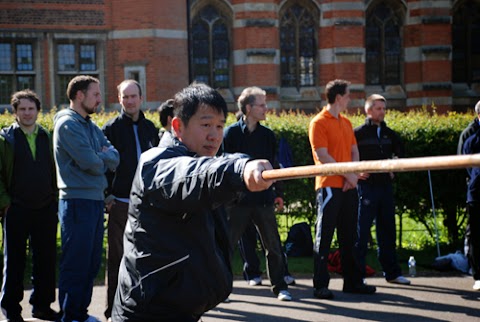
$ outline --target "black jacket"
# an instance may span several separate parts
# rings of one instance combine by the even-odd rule
[[[404,145],[397,133],[388,127],[385,122],[381,122],[380,127],[380,137],[377,132],[378,126],[369,118],[367,118],[364,124],[354,129],[356,139],[360,155],[360,161],[369,160],[377,160],[390,159],[394,157],[404,158]],[[372,173],[368,179],[359,181],[359,184],[367,183],[378,184],[390,183],[391,179],[389,173]]]
[[[120,265],[119,280],[112,316],[114,321],[182,321],[196,319],[226,299],[232,288],[232,275],[230,262],[231,250],[228,240],[225,211],[223,204],[237,197],[238,193],[246,189],[243,180],[243,170],[248,159],[246,155],[236,154],[223,157],[198,157],[188,150],[184,144],[167,132],[163,135],[159,148],[153,148],[142,154],[132,186],[128,219],[125,231],[124,246],[124,256]]]
[[[226,128],[224,132],[223,148],[223,152],[230,153],[244,153],[250,156],[254,159],[267,159],[275,168],[279,168],[276,156],[276,140],[274,132],[270,129],[258,123],[256,129],[251,133],[243,119],[243,118]],[[278,181],[268,189],[264,191],[256,192],[247,192],[239,202],[240,205],[249,206],[273,206],[275,197],[283,197],[283,186],[281,181]]]
[[[473,121],[469,123],[465,129],[462,132],[459,138],[459,140],[457,148],[457,154],[463,154],[463,147],[465,142],[470,136],[474,134],[480,129],[479,119],[477,116]]]
[[[107,177],[109,185],[106,194],[112,194],[116,197],[121,198],[129,198],[131,186],[137,165],[137,155],[135,137],[133,127],[136,123],[138,127],[138,136],[142,152],[157,146],[159,141],[158,134],[158,130],[152,122],[145,118],[144,114],[140,111],[139,120],[134,123],[132,119],[125,114],[123,110],[118,116],[110,120],[104,125],[102,130],[107,138],[120,154],[120,162],[115,172],[108,172]]]
[[[467,196],[467,203],[480,203],[480,167],[475,167],[473,168],[467,168],[468,175]],[[472,134],[465,139],[463,146],[462,153],[465,154],[473,154],[480,153],[480,130],[477,125],[477,131]]]

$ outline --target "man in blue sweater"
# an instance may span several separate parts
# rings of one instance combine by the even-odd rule
[[[100,268],[103,250],[104,220],[104,192],[107,187],[106,170],[115,170],[119,162],[119,153],[105,137],[100,128],[92,122],[89,115],[94,114],[102,101],[99,80],[90,76],[76,76],[69,83],[67,89],[67,95],[70,100],[70,107],[60,111],[54,116],[54,149],[57,172],[57,183],[59,190],[59,219],[61,227],[62,253],[60,264],[59,289],[59,301],[63,314],[61,322],[83,321],[88,322],[96,322],[99,320],[87,314],[93,289],[93,282]]]

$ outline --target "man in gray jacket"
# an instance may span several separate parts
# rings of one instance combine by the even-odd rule
[[[115,170],[119,162],[119,154],[106,138],[100,128],[92,122],[89,115],[95,113],[102,100],[99,80],[90,76],[76,76],[69,83],[67,89],[67,95],[70,100],[70,107],[60,111],[54,116],[54,151],[57,173],[57,183],[59,190],[59,219],[61,227],[62,253],[60,265],[59,288],[59,300],[63,315],[61,321],[66,322],[78,321],[95,322],[100,320],[88,315],[87,310],[90,303],[93,289],[93,283],[100,267],[103,249],[104,221],[104,191],[107,187],[106,170]]]

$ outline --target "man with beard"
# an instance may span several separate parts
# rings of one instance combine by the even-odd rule
[[[100,90],[100,81],[93,76],[75,76],[69,83],[67,89],[67,95],[70,101],[70,107],[60,111],[54,116],[54,150],[57,173],[57,183],[59,190],[59,219],[61,227],[62,253],[60,264],[59,289],[59,301],[63,314],[61,322],[81,321],[94,322],[99,320],[87,314],[93,289],[93,283],[100,267],[103,249],[104,219],[104,191],[107,187],[106,170],[114,171],[119,163],[119,154],[106,138],[100,128],[92,122],[89,115],[95,113],[102,100]]]

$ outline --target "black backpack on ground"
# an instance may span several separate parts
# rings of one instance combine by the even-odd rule
[[[286,240],[285,245],[285,251],[288,256],[293,257],[312,256],[313,252],[313,243],[311,231],[310,226],[305,222],[295,224],[291,227]]]

